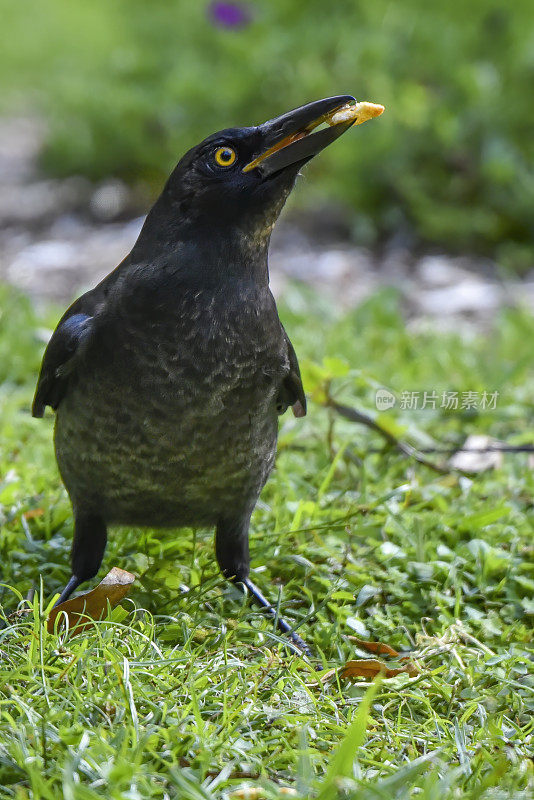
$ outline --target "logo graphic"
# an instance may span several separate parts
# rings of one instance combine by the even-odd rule
[[[381,388],[376,391],[375,402],[377,410],[381,411],[385,411],[390,409],[394,407],[396,402],[396,398],[394,394],[387,389]]]

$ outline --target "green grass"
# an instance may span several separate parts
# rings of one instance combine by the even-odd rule
[[[500,469],[475,476],[439,475],[389,449],[371,431],[334,418],[320,404],[325,382],[338,400],[372,412],[376,385],[400,391],[500,391],[495,411],[387,411],[380,420],[417,445],[456,442],[469,432],[484,432],[514,443],[530,443],[534,384],[531,361],[534,319],[521,311],[507,312],[495,320],[495,331],[471,339],[406,330],[394,295],[385,291],[342,320],[316,298],[298,289],[290,294],[282,314],[304,364],[308,391],[314,396],[306,420],[282,419],[278,464],[253,517],[251,544],[254,578],[315,650],[311,663],[289,653],[270,623],[221,580],[214,563],[211,533],[114,530],[101,574],[116,564],[139,576],[130,597],[93,631],[71,639],[47,633],[43,620],[53,595],[66,578],[73,518],[56,470],[51,446],[52,420],[33,421],[28,410],[42,347],[36,331],[57,318],[36,319],[25,299],[2,292],[0,324],[1,537],[3,626],[0,630],[0,798],[67,800],[229,797],[244,785],[263,789],[264,797],[279,798],[281,787],[291,786],[300,798],[372,800],[411,797],[426,800],[530,800],[534,789],[532,623],[534,611],[533,472],[525,454],[506,456]],[[420,675],[385,679],[367,694],[369,684],[321,677],[350,658],[362,657],[349,635],[379,640],[401,649],[416,649]],[[17,607],[30,613],[9,616]]]

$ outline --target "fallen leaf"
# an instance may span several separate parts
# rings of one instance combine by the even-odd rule
[[[381,642],[374,642],[362,640],[354,636],[350,635],[347,637],[350,641],[355,643],[358,647],[378,655],[389,655],[393,657],[399,657],[400,653],[390,646]]]
[[[378,674],[386,678],[390,678],[402,673],[406,673],[412,676],[418,675],[418,671],[413,664],[409,663],[402,667],[396,668],[389,668],[386,663],[377,659],[365,659],[361,660],[351,660],[347,662],[340,672],[340,677],[345,678],[363,677],[364,678],[375,678]]]
[[[68,600],[53,608],[48,617],[47,626],[48,632],[53,632],[55,620],[62,612],[67,615],[70,634],[78,634],[87,627],[91,625],[93,620],[101,620],[107,613],[109,607],[114,608],[127,595],[135,579],[133,574],[115,566],[93,590]]]

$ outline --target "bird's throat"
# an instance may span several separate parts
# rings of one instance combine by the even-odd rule
[[[194,218],[176,213],[177,209],[160,197],[148,215],[139,236],[130,254],[129,263],[133,266],[144,263],[148,269],[156,271],[163,270],[175,276],[178,281],[203,285],[219,285],[229,280],[241,280],[267,286],[269,281],[268,264],[268,248],[274,223],[258,219],[253,226],[248,218],[245,224],[228,225],[222,220],[208,215]]]

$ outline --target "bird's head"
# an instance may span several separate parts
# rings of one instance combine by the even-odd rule
[[[150,262],[156,265],[179,265],[179,272],[204,282],[225,280],[230,273],[240,275],[247,270],[265,279],[267,274],[267,250],[271,231],[302,166],[351,127],[381,114],[384,106],[365,102],[357,103],[353,97],[342,95],[313,102],[254,127],[226,129],[210,136],[185,154],[171,174],[160,197],[150,212],[130,256],[133,263]]]
[[[354,97],[343,95],[317,101],[295,109],[255,127],[230,128],[212,135],[186,153],[169,178],[165,191],[173,201],[177,213],[211,230],[219,226],[224,227],[231,223],[233,227],[254,237],[269,233],[276,220],[302,166],[354,124],[358,124],[382,113],[384,107],[369,103],[356,103]]]

